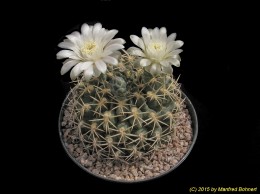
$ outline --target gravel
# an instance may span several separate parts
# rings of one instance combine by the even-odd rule
[[[96,154],[88,155],[83,148],[81,142],[77,141],[77,134],[74,133],[72,129],[73,124],[68,122],[70,115],[68,108],[64,113],[63,121],[61,122],[63,133],[63,140],[67,149],[71,156],[75,158],[77,161],[89,171],[99,176],[110,179],[124,181],[135,181],[147,179],[155,177],[165,173],[175,167],[187,152],[192,142],[193,135],[191,125],[191,119],[188,110],[184,109],[180,112],[180,116],[178,122],[179,124],[176,128],[176,135],[174,138],[172,134],[171,142],[165,146],[164,144],[162,149],[157,151],[151,156],[146,156],[139,160],[131,164],[126,163],[118,161],[104,160],[100,159]]]

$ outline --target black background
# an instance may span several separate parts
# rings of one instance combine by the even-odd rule
[[[127,191],[140,192],[143,188],[146,192],[167,190],[172,193],[176,191],[187,192],[191,186],[204,187],[253,187],[260,186],[259,157],[260,124],[259,103],[259,78],[257,68],[260,62],[252,60],[254,49],[248,45],[254,42],[251,36],[255,28],[255,12],[247,6],[235,4],[228,6],[224,4],[201,4],[180,6],[174,3],[170,4],[164,1],[147,2],[143,6],[137,1],[128,0],[120,2],[113,0],[80,3],[74,2],[52,5],[35,4],[34,9],[30,10],[31,15],[26,20],[31,20],[30,24],[31,34],[26,37],[32,40],[31,47],[37,61],[32,64],[33,69],[36,73],[38,87],[34,87],[32,93],[40,96],[40,117],[34,114],[32,117],[36,125],[32,124],[33,130],[31,140],[36,143],[27,163],[26,172],[32,172],[31,179],[38,188],[48,191],[52,188],[77,192],[82,191],[88,193],[90,187],[97,192],[105,192],[122,193]],[[181,75],[180,80],[184,89],[192,101],[198,114],[199,130],[197,141],[190,155],[177,169],[162,178],[147,182],[136,184],[120,184],[101,180],[86,173],[72,162],[63,150],[58,134],[58,118],[60,107],[65,96],[65,92],[63,83],[69,80],[68,74],[62,77],[59,73],[62,63],[56,59],[56,54],[59,50],[57,44],[68,34],[75,30],[80,30],[80,25],[86,22],[90,23],[101,22],[106,29],[119,29],[117,36],[126,39],[126,47],[132,46],[129,36],[133,34],[141,36],[141,27],[153,28],[166,26],[168,34],[177,32],[177,39],[184,41],[181,66],[174,69],[174,76]],[[29,183],[23,186],[30,187]]]

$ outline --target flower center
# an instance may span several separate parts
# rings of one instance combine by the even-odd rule
[[[88,42],[86,43],[85,43],[81,50],[81,52],[88,55],[92,55],[97,49],[97,44],[94,42]]]
[[[161,51],[163,47],[161,43],[154,42],[156,43],[151,43],[151,45],[150,46],[157,51]]]
[[[157,40],[153,40],[155,41],[150,42],[148,45],[146,50],[148,55],[150,59],[157,63],[163,59],[165,55],[166,47],[166,43],[163,41]]]

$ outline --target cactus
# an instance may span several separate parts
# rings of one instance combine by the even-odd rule
[[[71,111],[71,116],[70,120],[74,126],[73,130],[76,132],[86,151],[89,155],[95,154],[103,159],[119,160],[121,161],[132,162],[145,156],[153,154],[153,152],[159,149],[174,137],[176,123],[175,119],[180,110],[184,100],[181,96],[180,86],[172,75],[162,73],[158,75],[153,75],[146,71],[141,67],[137,65],[138,58],[125,52],[118,60],[118,66],[108,64],[106,72],[98,77],[93,77],[88,81],[82,78],[77,79],[69,97],[68,107]]]

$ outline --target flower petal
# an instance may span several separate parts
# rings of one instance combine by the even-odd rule
[[[159,64],[153,64],[150,69],[150,73],[153,75],[155,75],[161,73],[161,69]]]
[[[153,40],[159,40],[160,35],[159,28],[157,27],[155,28],[151,31],[151,36]]]
[[[167,66],[165,66],[160,67],[162,68],[162,72],[166,73],[167,74],[172,74],[173,72],[173,68],[170,66],[165,67]]]
[[[101,54],[101,57],[103,57],[111,55],[115,52],[117,51],[112,52],[114,51],[107,50],[103,50],[105,51]]]
[[[66,73],[74,66],[78,63],[79,63],[79,61],[70,59],[68,59],[64,61],[63,64],[63,65],[60,72],[62,76],[63,75]]]
[[[113,57],[109,56],[106,56],[102,58],[104,62],[109,63],[107,64],[117,65],[118,64],[118,60]]]
[[[141,31],[141,32],[145,46],[146,44],[147,46],[150,40],[150,33],[146,27],[143,27]]]
[[[106,47],[105,46],[105,51],[114,51],[119,50],[125,47],[121,44],[113,44],[111,45],[110,45]]]
[[[171,66],[170,65],[169,61],[165,60],[164,61],[160,61],[160,64],[165,67]]]
[[[167,42],[166,47],[166,53],[171,52],[173,49],[175,42],[176,41],[169,41],[171,42]]]
[[[143,41],[140,37],[138,41],[138,46],[144,50],[145,48],[145,46]]]
[[[145,55],[139,48],[135,47],[131,47],[127,49],[127,52],[132,55],[137,56],[145,57]]]
[[[160,28],[160,39],[166,42],[167,36],[166,32],[167,34],[167,31],[165,27],[161,27],[163,28]]]
[[[184,42],[179,40],[177,41],[175,41],[175,43],[173,47],[173,49],[177,49],[183,46]]]
[[[88,81],[89,81],[93,75],[94,74],[93,65],[91,65],[86,69],[84,70],[83,75],[87,82]]]
[[[75,66],[74,67],[71,71],[70,74],[70,78],[73,80],[75,80],[79,75],[82,71],[81,70],[82,63],[81,62],[79,63]]]
[[[141,59],[140,62],[140,66],[145,67],[150,65],[151,63],[152,62],[148,59]]]
[[[118,60],[121,55],[121,52],[119,51],[114,51],[110,56]]]
[[[74,51],[77,56],[80,56],[80,51],[78,45],[72,42],[68,39],[64,39],[63,42],[62,42],[57,45],[61,48],[68,49]]]
[[[102,25],[100,23],[96,23],[93,27],[93,37],[96,41],[97,36],[98,38],[99,32],[102,28]]]
[[[82,64],[80,70],[83,71],[87,69],[91,66],[93,66],[91,65],[95,62],[91,61],[85,61],[87,62],[82,62]]]
[[[117,38],[112,40],[105,46],[108,46],[114,44],[125,44],[125,40],[121,38]]]
[[[102,27],[101,23],[96,23],[95,25],[94,23],[93,30],[93,34],[97,33]]]
[[[175,66],[178,67],[180,66],[180,61],[174,58],[171,58],[167,60]]]
[[[175,55],[171,58],[174,58],[180,61],[181,61],[181,57],[179,55]]]
[[[167,39],[167,42],[174,41],[176,39],[176,35],[178,34],[175,33],[173,33],[169,35]]]
[[[171,57],[172,58],[176,55],[180,54],[183,50],[181,49],[178,49],[174,50],[165,55],[165,58]]]
[[[184,51],[181,49],[177,49],[168,54],[175,55],[177,55],[181,53],[182,52]]]
[[[141,48],[142,49],[146,48],[144,47],[144,43],[142,39],[141,40],[138,36],[134,35],[131,35],[130,38],[134,44]]]
[[[94,70],[93,76],[98,77],[99,77],[101,73],[97,68],[95,64],[93,67],[93,72]]]
[[[130,35],[130,38],[133,43],[138,46],[138,43],[139,37],[135,35]]]
[[[95,41],[100,42],[102,42],[102,40],[106,33],[106,30],[103,28],[101,28],[97,34],[95,36]]]
[[[105,46],[118,32],[118,30],[111,30],[107,32],[105,36],[104,36],[102,40]]]
[[[75,31],[73,32],[69,35],[66,36],[71,42],[76,43],[81,39],[81,36],[79,32]]]
[[[73,51],[67,50],[63,50],[59,51],[56,55],[57,59],[69,58],[76,55],[75,54]]]
[[[59,42],[58,47],[60,47],[61,48],[73,50],[74,46],[75,45],[71,42],[66,42],[68,41],[64,42],[64,41],[60,43]]]
[[[88,24],[84,23],[81,27],[81,32],[83,36],[87,36],[89,32],[89,28],[90,29]]]
[[[95,62],[95,64],[97,68],[100,72],[105,73],[107,69],[107,65],[105,64],[103,60],[99,60]]]

